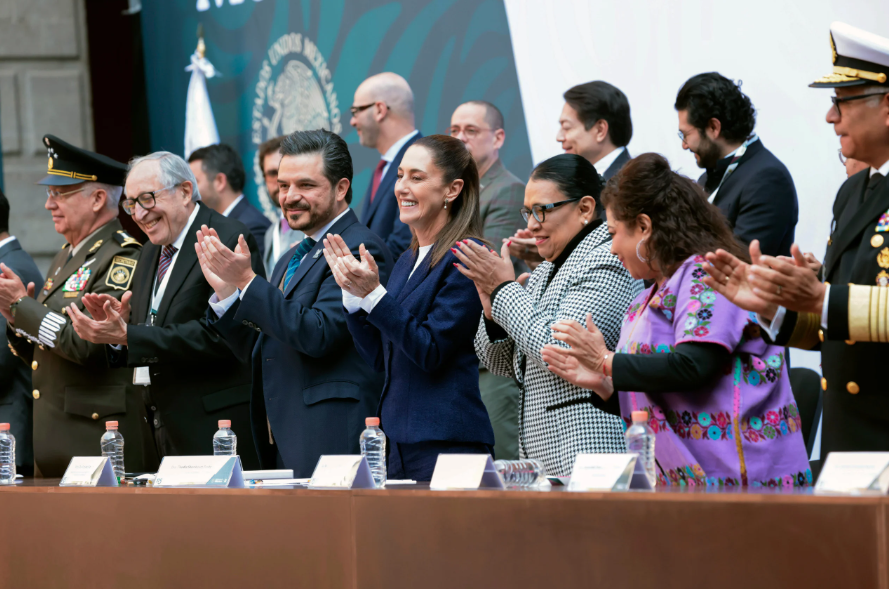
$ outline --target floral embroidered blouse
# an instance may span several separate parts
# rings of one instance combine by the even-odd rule
[[[702,282],[704,257],[696,256],[685,261],[656,293],[656,284],[638,296],[630,306],[624,319],[617,351],[628,354],[670,353],[680,344],[690,342],[718,344],[730,352],[730,362],[717,381],[704,389],[664,393],[618,392],[621,414],[627,425],[633,410],[646,410],[649,415],[649,425],[656,434],[655,452],[659,485],[763,486],[788,488],[812,485],[812,477],[802,437],[800,416],[792,394],[782,348],[767,344],[761,336],[755,315],[738,308]]]

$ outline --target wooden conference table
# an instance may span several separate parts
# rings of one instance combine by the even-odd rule
[[[498,491],[436,492],[420,487],[354,491],[324,491],[288,488],[243,489],[59,488],[57,480],[34,480],[18,486],[0,488],[0,587],[65,587],[126,588],[209,587],[408,588],[716,587],[720,588],[825,587],[889,589],[888,497],[818,496],[806,493],[689,491],[646,493],[591,493]]]

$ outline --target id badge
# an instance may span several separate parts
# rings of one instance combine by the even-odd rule
[[[151,384],[150,378],[149,367],[136,367],[134,371],[133,378],[133,384],[138,385],[147,386]]]

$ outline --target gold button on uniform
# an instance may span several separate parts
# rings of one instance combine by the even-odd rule
[[[823,390],[827,390],[827,382],[826,378],[822,378],[821,381],[821,386]]]
[[[39,390],[35,389],[32,391],[32,395],[35,400],[36,400],[40,398],[40,394]]]
[[[97,413],[93,413],[91,417],[92,417],[93,420],[98,420],[99,418],[99,414]]]
[[[37,361],[33,361],[31,365],[32,370],[35,371],[38,369],[38,363]]]
[[[823,344],[824,341],[824,333],[822,329],[819,329],[818,331],[818,335],[819,339]]]
[[[872,247],[876,248],[882,246],[884,242],[884,239],[882,235],[876,234],[871,238],[870,243]]]
[[[856,343],[855,340],[845,340],[845,343],[847,343],[847,345],[854,345]]]
[[[847,391],[851,394],[858,394],[860,390],[859,384],[858,386],[857,383],[851,381],[846,385]]]

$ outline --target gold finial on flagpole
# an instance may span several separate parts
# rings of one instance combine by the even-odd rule
[[[203,29],[203,25],[199,23],[197,31],[198,42],[196,52],[202,60],[205,56],[206,48],[204,40]]]

